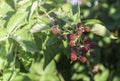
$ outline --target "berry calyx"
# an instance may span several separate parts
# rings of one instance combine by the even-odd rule
[[[71,53],[71,58],[70,56],[71,60],[72,61],[76,61],[77,59],[78,58],[76,53]]]
[[[60,31],[58,27],[53,27],[52,30],[53,35],[54,34],[58,34]]]
[[[70,34],[70,38],[71,40],[75,40],[77,37],[77,35],[75,34]]]
[[[81,56],[80,59],[81,62],[84,63],[88,60],[87,59],[85,56]]]
[[[89,26],[85,26],[84,28],[85,32],[90,32],[90,27]]]
[[[72,39],[69,43],[70,48],[71,47],[74,47],[75,45],[75,41],[72,41]]]

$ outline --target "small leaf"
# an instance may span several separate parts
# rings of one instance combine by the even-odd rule
[[[105,26],[99,24],[95,24],[95,26],[94,24],[90,31],[97,35],[102,36],[108,37],[112,39],[117,39],[117,37],[116,37],[108,30],[107,30]]]

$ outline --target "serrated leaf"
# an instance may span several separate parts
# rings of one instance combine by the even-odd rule
[[[37,50],[37,48],[36,43],[35,43],[33,34],[27,29],[24,29],[25,28],[22,29],[17,31],[13,36],[13,37],[20,45],[25,51],[34,52],[38,51]],[[31,25],[30,24],[25,27],[26,28],[28,27],[28,29]]]
[[[95,26],[94,24],[90,31],[97,35],[102,36],[108,37],[112,39],[117,39],[117,37],[116,37],[104,26],[99,24],[95,24]]]
[[[27,12],[16,12],[15,15],[12,16],[8,22],[7,26],[7,30],[10,34],[21,22],[25,21],[24,20],[27,16]]]

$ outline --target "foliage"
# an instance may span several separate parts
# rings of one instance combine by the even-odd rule
[[[118,48],[120,41],[119,35],[120,29],[119,21],[120,21],[119,11],[119,7],[120,1],[118,0],[92,0],[88,1],[86,0],[82,0],[82,5],[72,5],[66,0],[10,0],[0,0],[0,81],[90,81],[91,76],[97,81],[120,81],[119,75],[120,76],[119,70],[120,62],[119,55],[120,51]],[[91,29],[90,33],[86,33],[90,38],[98,43],[98,48],[94,50],[96,50],[97,54],[96,58],[92,58],[88,56],[89,62],[85,64],[83,64],[78,61],[71,63],[70,58],[69,60],[70,54],[70,49],[68,46],[68,40],[59,40],[59,34],[55,35],[51,33],[51,25],[55,19],[59,19],[59,28],[61,29],[66,26],[75,27],[78,22],[82,22],[85,25],[90,25]]]

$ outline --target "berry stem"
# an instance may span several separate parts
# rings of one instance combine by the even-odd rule
[[[94,78],[94,75],[92,71],[92,67],[89,60],[87,60],[87,68],[89,69],[90,73],[90,77],[93,78]]]

